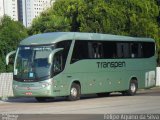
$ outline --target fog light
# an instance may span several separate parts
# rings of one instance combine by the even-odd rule
[[[49,83],[43,83],[42,86],[44,88],[49,86]]]
[[[13,88],[16,89],[17,89],[18,85],[13,85]]]

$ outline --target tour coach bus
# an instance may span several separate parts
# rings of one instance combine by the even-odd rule
[[[34,35],[25,39],[21,41],[17,50],[14,63],[13,90],[14,95],[18,97],[23,96],[35,97],[39,101],[44,101],[48,98],[59,96],[65,96],[71,101],[80,99],[81,94],[88,94],[95,93],[99,96],[104,96],[116,91],[126,95],[134,95],[138,88],[143,88],[150,87],[155,85],[155,70],[156,66],[155,43],[154,39],[148,38],[141,38],[122,36],[105,34],[91,33],[67,32],[54,32],[52,33],[47,33]],[[13,51],[6,56],[6,61],[8,65],[9,62],[9,57],[15,52]]]

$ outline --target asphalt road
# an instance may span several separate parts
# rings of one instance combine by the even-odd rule
[[[40,120],[40,118],[44,120],[49,120],[54,118],[58,120],[63,119],[74,120],[75,118],[79,120],[83,119],[87,117],[87,119],[95,119],[99,118],[104,119],[104,115],[113,114],[160,114],[160,88],[151,88],[153,89],[139,90],[138,93],[134,96],[123,96],[119,93],[115,93],[111,94],[112,95],[108,97],[104,97],[100,98],[95,95],[90,95],[84,96],[80,99],[82,100],[72,102],[64,100],[66,99],[64,98],[56,98],[55,100],[51,100],[45,103],[39,103],[33,98],[11,98],[8,100],[4,102],[5,101],[0,101],[0,119],[4,117],[5,119],[5,115],[14,115],[9,117],[14,117],[16,118],[18,116],[13,116],[18,114],[19,119],[17,120],[21,120],[20,118],[27,120],[32,117],[32,120]],[[155,118],[158,118],[158,116],[156,117],[152,116]],[[33,115],[28,115],[28,114],[32,114]],[[64,114],[66,115],[61,115]],[[159,118],[160,120],[160,115]]]

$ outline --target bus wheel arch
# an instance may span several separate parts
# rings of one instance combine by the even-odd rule
[[[71,85],[69,93],[69,96],[67,96],[67,100],[71,101],[75,101],[80,99],[81,93],[81,85],[79,81],[77,80],[76,80],[72,82]]]
[[[130,81],[130,83],[133,82],[135,82],[137,86],[138,89],[138,81],[137,77],[132,77]]]

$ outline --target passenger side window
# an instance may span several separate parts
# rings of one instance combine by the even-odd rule
[[[73,50],[71,61],[71,63],[73,63],[83,59],[88,59],[88,46],[87,41],[75,41],[75,44]]]
[[[131,54],[131,58],[141,58],[142,56],[142,48],[141,43],[131,43],[130,45],[130,49],[131,53],[129,54]]]
[[[103,58],[104,57],[103,52],[103,46],[102,42],[88,42],[89,56],[89,58],[93,59],[98,58]]]
[[[144,58],[148,58],[154,56],[155,52],[155,44],[151,42],[146,42],[142,43],[142,48],[143,56]]]
[[[64,69],[66,62],[68,54],[70,49],[71,43],[73,41],[69,40],[64,41],[59,42],[56,44],[56,48],[63,48],[63,50],[61,54],[62,54],[62,61],[63,69]]]
[[[129,42],[111,41],[89,41],[82,40],[78,41],[75,41],[75,43],[72,56],[71,63],[73,63],[80,60],[85,59],[110,59],[133,58],[147,58],[153,56],[155,52],[155,44],[151,42],[133,42],[127,41]]]
[[[117,58],[129,58],[130,57],[129,50],[129,43],[121,43],[117,42]]]
[[[54,55],[52,68],[52,72],[55,76],[56,75],[62,71],[63,71],[63,60],[62,51],[61,51],[59,52],[58,52]]]
[[[107,42],[103,42],[103,47],[104,51],[103,49],[104,53],[104,59],[118,58],[117,57],[117,51],[116,42],[115,42],[105,41]]]

